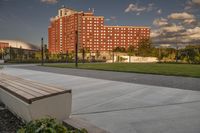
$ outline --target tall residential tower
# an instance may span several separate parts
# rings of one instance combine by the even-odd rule
[[[92,52],[101,51],[111,51],[117,47],[123,47],[126,49],[131,45],[137,48],[141,41],[145,40],[150,38],[150,27],[126,26],[110,26],[104,25],[104,16],[94,16],[93,9],[86,12],[80,11],[80,12],[73,9],[63,7],[58,10],[58,16],[51,18],[50,25],[48,29],[48,41],[49,51],[52,53],[64,53],[72,51],[75,51],[75,46],[78,39],[78,43],[79,49],[83,48],[87,49]]]

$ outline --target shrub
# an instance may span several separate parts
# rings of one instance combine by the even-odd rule
[[[46,118],[42,119],[31,121],[28,123],[23,127],[16,132],[19,133],[87,133],[87,131],[85,130],[80,131],[78,130],[72,130],[68,129],[64,126],[56,121],[55,119],[51,118]]]

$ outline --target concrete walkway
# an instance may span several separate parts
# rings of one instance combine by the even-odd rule
[[[10,65],[10,67],[25,69],[32,70],[47,72],[55,73],[60,74],[71,75],[76,76],[85,77],[108,80],[124,82],[131,83],[142,84],[149,85],[166,87],[173,88],[177,88],[181,89],[190,90],[200,91],[200,82],[200,78],[183,77],[179,76],[168,76],[162,75],[144,74],[134,73],[120,72],[106,71],[94,70],[78,69],[64,68],[46,67],[40,66],[33,64],[20,64],[16,65]]]
[[[177,89],[173,88],[153,86],[107,80],[67,75],[36,71],[30,70],[26,70],[15,68],[6,67],[3,71],[4,73],[32,80],[43,83],[54,85],[68,89],[72,89],[73,98],[72,101],[72,114],[74,117],[78,117],[84,120],[88,121],[96,126],[104,129],[112,133],[200,133],[200,91],[184,90]]]

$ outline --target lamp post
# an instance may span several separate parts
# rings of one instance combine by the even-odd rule
[[[41,64],[43,67],[44,63],[44,51],[43,42],[43,38],[41,38]]]
[[[76,31],[76,39],[75,52],[75,67],[78,68],[78,31]]]
[[[68,63],[68,50],[66,50],[66,63]]]

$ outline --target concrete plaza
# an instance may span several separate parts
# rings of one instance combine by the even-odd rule
[[[73,98],[72,101],[72,116],[82,119],[91,123],[96,126],[106,130],[112,133],[200,133],[200,91],[188,90],[184,88],[181,89],[151,85],[143,84],[139,84],[127,82],[107,80],[87,77],[55,73],[30,70],[6,66],[1,72],[7,74],[21,77],[43,83],[68,89],[72,89]],[[194,85],[193,88],[200,88],[200,86]],[[200,79],[195,79],[199,84]]]

